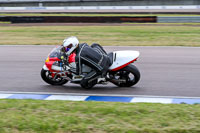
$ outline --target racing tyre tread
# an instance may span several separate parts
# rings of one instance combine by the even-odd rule
[[[120,87],[130,87],[136,84],[137,84],[140,79],[140,73],[136,66],[132,65],[134,64],[129,64],[129,65],[118,71],[124,71],[129,72],[134,75],[134,80],[132,81],[128,81],[125,83],[118,83],[114,82],[113,84],[114,84]]]

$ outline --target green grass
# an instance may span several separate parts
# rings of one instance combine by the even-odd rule
[[[200,26],[195,26],[181,25],[179,26],[175,25],[161,26],[157,25],[149,26],[150,25],[139,26],[136,24],[131,24],[131,26],[31,26],[27,27],[19,26],[0,26],[0,44],[3,45],[10,45],[10,44],[14,45],[18,44],[19,45],[23,44],[26,45],[60,45],[65,37],[72,36],[77,36],[80,40],[81,43],[86,42],[90,44],[94,42],[100,43],[101,45],[126,46],[200,46]]]
[[[200,15],[196,14],[198,15],[192,14],[79,14],[73,13],[75,14],[61,13],[55,13],[51,14],[47,13],[11,13],[13,14],[9,13],[0,13],[0,16],[200,16]]]
[[[139,103],[130,103],[98,102],[82,102],[60,101],[52,101],[30,100],[0,100],[0,132],[27,132],[31,133],[36,132],[54,132],[52,133],[77,132],[89,133],[98,132],[100,133],[105,132],[120,132],[153,133],[163,133],[167,132],[178,133],[189,133],[200,132],[200,105],[172,104],[161,104]]]
[[[7,21],[0,21],[0,24],[11,24],[11,22]]]

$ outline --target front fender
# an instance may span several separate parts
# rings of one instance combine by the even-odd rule
[[[44,70],[49,70],[45,64],[43,67]]]

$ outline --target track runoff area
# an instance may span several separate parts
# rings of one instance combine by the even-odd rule
[[[0,74],[5,75],[0,78],[2,82],[0,89],[0,99],[30,99],[53,100],[61,100],[84,101],[101,101],[124,102],[139,102],[162,103],[182,103],[193,104],[200,103],[199,88],[200,83],[198,82],[199,70],[199,47],[136,47],[104,46],[105,50],[108,52],[119,50],[135,50],[140,51],[141,55],[135,64],[141,72],[141,79],[138,84],[132,87],[122,88],[117,87],[111,84],[105,85],[98,85],[90,90],[84,90],[79,85],[75,85],[68,83],[63,86],[51,86],[43,82],[39,74],[48,53],[55,46],[24,46],[26,45],[18,46],[1,45],[0,48],[0,68],[1,66]],[[13,61],[15,66],[13,68]]]

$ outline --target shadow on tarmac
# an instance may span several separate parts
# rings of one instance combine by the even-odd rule
[[[133,91],[137,91],[141,89],[140,87],[128,87],[124,88],[126,87],[121,87],[106,85],[97,85],[90,89],[85,89],[78,85],[74,85],[68,84],[70,85],[57,86],[47,85],[41,86],[42,90],[46,92],[63,93],[84,93],[89,94],[93,93],[98,94],[122,94],[122,95],[126,93],[126,94],[130,94],[128,93],[125,92],[130,92],[130,90]]]

